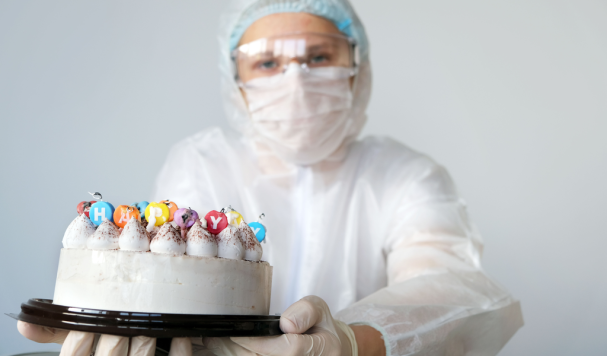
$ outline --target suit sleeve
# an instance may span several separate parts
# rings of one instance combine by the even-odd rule
[[[469,220],[464,201],[457,196],[452,180],[442,167],[428,159],[423,169],[413,176],[406,177],[394,191],[398,191],[394,212],[386,218],[390,228],[385,236],[384,253],[386,258],[388,285],[338,313],[336,317],[349,324],[364,324],[372,326],[382,333],[388,355],[495,355],[523,324],[520,304],[502,287],[490,279],[482,269],[480,262],[482,243],[479,235]]]

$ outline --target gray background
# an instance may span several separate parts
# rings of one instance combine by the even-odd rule
[[[485,240],[484,268],[521,300],[526,324],[500,355],[607,355],[607,225],[607,140],[607,1],[439,1],[357,0],[353,1],[370,35],[375,79],[366,134],[390,135],[442,162],[453,175]],[[14,312],[29,297],[52,297],[62,233],[74,216],[75,205],[91,190],[103,191],[109,201],[130,202],[149,197],[155,177],[170,145],[186,135],[212,125],[225,126],[218,88],[216,31],[223,1],[59,1],[1,0],[0,5],[0,221],[2,228],[0,256],[0,312]],[[12,320],[0,314],[0,354],[54,349],[58,346],[37,345],[20,337]]]

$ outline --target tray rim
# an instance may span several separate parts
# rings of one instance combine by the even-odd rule
[[[232,315],[210,314],[175,314],[120,311],[75,307],[52,304],[52,299],[32,298],[21,304],[21,310],[20,314],[6,313],[10,318],[44,326],[62,329],[126,336],[145,336],[161,338],[171,337],[228,336],[270,336],[283,334],[279,326],[280,315]]]

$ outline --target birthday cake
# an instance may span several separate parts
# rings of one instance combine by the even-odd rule
[[[230,208],[210,211],[202,218],[191,208],[179,208],[173,201],[141,202],[131,205],[121,205],[116,208],[95,192],[97,201],[80,202],[77,207],[78,215],[68,227],[63,238],[53,302],[55,304],[81,308],[154,313],[245,315],[268,315],[271,294],[272,268],[267,262],[261,261],[263,250],[260,243],[265,238],[266,230],[261,222],[246,223],[241,214]]]

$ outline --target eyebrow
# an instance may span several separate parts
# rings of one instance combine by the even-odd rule
[[[331,42],[324,42],[326,43],[322,43],[314,45],[307,47],[307,49],[308,51],[313,50],[325,48],[329,47],[330,48],[336,48],[339,46],[335,43]]]
[[[308,52],[326,48],[335,48],[339,47],[336,43],[324,42],[326,43],[322,43],[313,45],[306,47],[306,51]],[[270,57],[274,56],[275,51],[270,49],[266,49],[265,51],[261,52],[257,52],[251,55],[265,57]],[[280,54],[283,55],[283,53]]]

